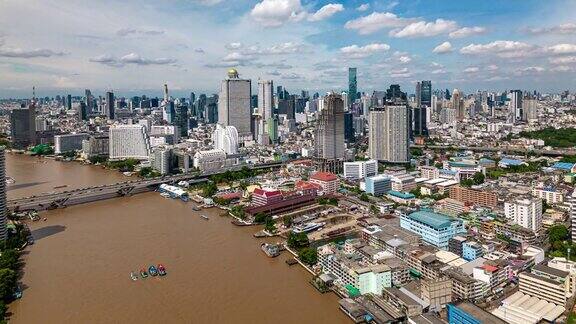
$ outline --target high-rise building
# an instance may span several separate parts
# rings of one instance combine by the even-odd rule
[[[152,167],[162,175],[170,174],[171,156],[172,150],[167,147],[159,147],[154,150],[152,157],[153,157],[152,162]]]
[[[571,236],[572,242],[576,242],[576,190],[574,190],[568,198],[568,204],[570,207],[570,216],[571,232]]]
[[[34,95],[27,108],[12,109],[10,116],[11,133],[12,143],[14,148],[23,149],[31,145],[35,145],[36,141],[36,109],[37,101]]]
[[[78,117],[80,121],[83,121],[88,119],[88,115],[87,106],[85,102],[80,102],[78,106]]]
[[[432,86],[431,81],[421,81],[420,84],[421,84],[420,89],[420,104],[421,106],[432,107]]]
[[[254,136],[251,131],[251,110],[250,106],[251,96],[251,80],[245,79],[240,79],[237,70],[231,68],[228,72],[228,77],[222,81],[218,105],[218,122],[224,126],[233,126],[237,129],[239,136],[243,139],[250,139]]]
[[[465,110],[464,103],[462,97],[462,95],[458,89],[454,89],[452,95],[451,100],[452,104],[452,108],[456,109],[456,119],[459,120],[463,120],[465,117]]]
[[[6,181],[5,158],[5,147],[0,146],[0,241],[3,241],[7,239],[7,208],[6,185]]]
[[[346,111],[344,115],[344,127],[345,141],[349,143],[353,143],[355,140],[354,118],[352,111]]]
[[[89,89],[85,89],[85,102],[87,109],[87,113],[89,114],[93,112],[95,107],[95,102],[94,97]]]
[[[318,116],[315,132],[315,154],[319,168],[323,171],[329,171],[334,173],[338,173],[342,166],[345,155],[344,124],[344,103],[341,95],[331,93],[324,97],[324,107]]]
[[[72,95],[70,94],[68,94],[66,98],[66,108],[67,110],[71,110],[72,108]]]
[[[278,118],[275,116],[268,120],[268,128],[267,126],[270,143],[273,144],[278,143]]]
[[[421,82],[417,82],[416,84],[415,95],[415,107],[419,107],[421,106],[421,102],[422,94],[421,95],[422,88],[421,90],[422,85]]]
[[[357,99],[357,68],[349,68],[348,71],[348,98],[347,105],[351,105]]]
[[[214,95],[208,98],[204,98],[204,104],[205,110],[204,112],[204,107],[202,111],[202,112],[205,119],[206,123],[211,124],[217,123],[218,121],[218,95]]]
[[[114,94],[112,91],[108,91],[107,93],[106,91],[106,99],[105,114],[108,119],[115,119],[115,99]]]
[[[148,134],[144,126],[137,124],[132,125],[118,125],[110,127],[109,134],[109,154],[111,160],[120,160],[130,158],[145,160],[149,159],[151,149]]]
[[[533,98],[527,98],[522,100],[523,120],[529,121],[533,121],[538,119],[537,104],[537,100]]]
[[[234,126],[222,126],[221,124],[217,124],[215,131],[212,135],[212,139],[214,144],[214,149],[218,149],[223,151],[227,154],[234,154],[238,153],[238,149],[239,139],[238,132]]]
[[[174,125],[177,126],[180,132],[180,137],[187,137],[188,135],[189,124],[188,111],[188,107],[185,103],[181,102],[177,106],[175,110],[175,113],[173,121]]]
[[[274,81],[268,80],[258,80],[258,113],[259,117],[257,120],[258,125],[255,126],[259,130],[255,136],[259,144],[267,144],[269,141],[269,137],[268,132],[269,126],[268,124],[274,114],[273,82]]]
[[[81,150],[83,140],[89,139],[89,135],[85,133],[80,133],[76,134],[72,134],[54,135],[54,141],[55,153],[60,154],[73,151]]]
[[[509,104],[509,109],[511,116],[513,113],[515,121],[516,120],[523,120],[524,114],[523,115],[522,95],[522,91],[520,90],[513,90],[508,94]]]
[[[397,163],[405,163],[409,162],[409,109],[407,105],[407,101],[406,94],[400,91],[399,85],[391,85],[387,92],[384,106],[376,106],[371,109],[369,116],[369,154],[371,158],[376,160]]]
[[[423,105],[412,108],[412,116],[413,124],[412,133],[413,137],[428,137],[427,116],[429,108]]]

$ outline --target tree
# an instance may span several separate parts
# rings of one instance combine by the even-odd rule
[[[474,184],[479,185],[485,182],[485,177],[483,173],[481,172],[476,172],[473,176],[473,180]]]
[[[284,216],[283,219],[283,223],[286,227],[290,227],[292,224],[292,217],[288,216]]]
[[[246,217],[246,215],[244,209],[239,205],[235,205],[237,206],[233,206],[230,210],[230,213],[237,217],[241,219],[245,219]]]
[[[317,250],[313,248],[307,247],[308,248],[303,248],[298,254],[299,259],[306,264],[310,265],[310,266],[315,264],[319,261],[318,260]]]
[[[3,268],[5,269],[0,269],[0,297],[5,301],[10,300],[13,294],[16,289],[17,281],[17,273],[13,270]]]
[[[376,215],[380,213],[380,211],[375,205],[371,205],[370,207],[370,211],[374,214],[376,214]]]
[[[205,184],[203,188],[203,196],[207,198],[210,197],[211,197],[219,190],[214,182],[209,182]]]
[[[0,269],[5,269],[3,268],[14,270],[18,269],[17,268],[19,258],[19,254],[16,250],[12,249],[8,249],[3,251],[1,256],[0,257]]]
[[[369,202],[370,199],[369,198],[367,194],[366,193],[362,193],[359,198],[360,200],[365,202]]]
[[[254,216],[254,222],[259,223],[264,223],[266,221],[267,215],[261,211]]]
[[[559,224],[550,227],[549,232],[549,241],[553,246],[554,242],[563,241],[567,239],[569,234],[568,230],[565,225]]]
[[[274,220],[271,218],[273,217],[267,216],[265,220],[265,230],[270,233],[275,233],[276,231],[276,226]]]
[[[299,248],[307,247],[309,244],[309,240],[306,234],[304,233],[298,233],[290,232],[288,236],[287,243],[290,248],[301,249]]]

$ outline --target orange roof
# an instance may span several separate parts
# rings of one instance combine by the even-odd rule
[[[336,175],[332,173],[328,172],[318,172],[311,176],[311,179],[313,179],[321,181],[333,181],[338,179]]]
[[[272,190],[274,191],[269,190],[265,190],[258,188],[256,188],[253,192],[253,194],[261,196],[270,197],[281,195],[282,195],[282,192],[278,190]]]
[[[311,190],[309,189],[321,190],[322,188],[320,185],[308,182],[309,181],[298,180],[295,184],[295,189],[298,190]]]
[[[490,272],[494,272],[498,270],[498,267],[486,264],[483,265],[485,266],[483,266],[486,271]]]

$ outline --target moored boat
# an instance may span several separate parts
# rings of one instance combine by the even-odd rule
[[[262,251],[268,256],[273,258],[274,257],[278,256],[280,253],[278,246],[274,244],[262,243],[261,246]]]
[[[151,276],[155,276],[158,275],[158,272],[155,266],[151,265],[148,269],[148,271]]]
[[[137,275],[133,272],[131,272],[130,275],[130,277],[132,281],[136,281],[138,279]]]
[[[202,218],[206,220],[209,220],[209,217],[205,215],[201,215]]]
[[[167,273],[165,267],[161,264],[159,264],[157,270],[158,268],[158,274],[161,276],[165,276]]]
[[[140,275],[143,279],[148,277],[148,274],[146,270],[145,269],[141,269],[140,271]]]

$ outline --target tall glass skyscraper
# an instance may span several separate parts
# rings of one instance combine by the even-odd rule
[[[348,73],[348,103],[346,104],[351,105],[357,98],[357,68],[349,68]]]

